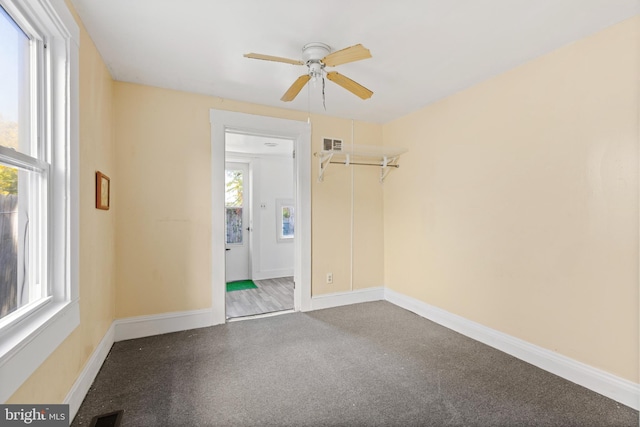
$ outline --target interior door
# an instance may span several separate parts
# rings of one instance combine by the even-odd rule
[[[244,163],[226,162],[225,167],[225,203],[226,259],[226,282],[251,279],[250,268],[250,234],[251,230],[250,217],[250,184],[248,164]]]

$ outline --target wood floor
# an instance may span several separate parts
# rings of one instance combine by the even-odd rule
[[[233,318],[267,313],[279,311],[289,310],[294,308],[294,286],[293,277],[278,278],[253,281],[259,288],[228,292],[226,294],[226,318]]]

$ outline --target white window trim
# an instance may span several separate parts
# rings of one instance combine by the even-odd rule
[[[79,301],[79,156],[78,146],[79,124],[79,28],[63,0],[0,0],[0,4],[9,12],[19,11],[30,16],[45,30],[52,59],[50,65],[52,81],[49,94],[51,105],[47,119],[50,125],[48,131],[53,141],[51,156],[53,165],[50,177],[49,196],[57,202],[50,203],[49,213],[50,271],[51,295],[39,303],[26,315],[0,331],[0,402],[6,402],[11,396],[72,332],[80,324]]]

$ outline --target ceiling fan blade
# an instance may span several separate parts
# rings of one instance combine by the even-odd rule
[[[339,73],[334,71],[327,73],[327,78],[330,80],[346,89],[362,99],[366,99],[370,98],[373,94],[373,92],[358,83]]]
[[[361,60],[366,59],[372,57],[370,51],[366,48],[360,44],[359,44],[334,52],[326,56],[321,61],[326,65],[331,67],[347,63]]]
[[[244,57],[253,59],[257,59],[271,61],[286,63],[294,65],[305,65],[301,60],[296,60],[280,57],[268,55],[253,53],[244,54]]]
[[[310,75],[306,74],[299,77],[290,87],[287,91],[282,97],[281,100],[287,102],[292,101],[306,84],[310,79]]]

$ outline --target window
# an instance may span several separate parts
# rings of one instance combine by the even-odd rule
[[[242,170],[233,170],[227,169],[225,172],[225,212],[226,244],[243,244],[243,218],[244,196],[244,178]]]
[[[295,234],[295,205],[293,200],[287,199],[278,199],[276,204],[277,234],[277,238],[278,242],[292,242]]]
[[[2,382],[0,401],[6,401],[11,395],[72,331],[79,324],[78,293],[78,184],[77,180],[78,82],[78,28],[63,0],[0,0],[0,375]]]
[[[43,57],[43,43],[27,35],[4,8],[0,7],[0,62],[3,66],[0,91],[0,98],[5,99],[0,104],[0,174],[0,273],[0,322],[6,317],[17,317],[29,306],[47,297],[48,293],[43,255],[46,244],[47,225],[45,220],[47,215],[45,200],[50,163],[45,160],[45,140],[40,137],[42,130],[38,123],[39,112],[37,106],[42,104],[38,98],[43,91],[38,85],[39,59]]]

